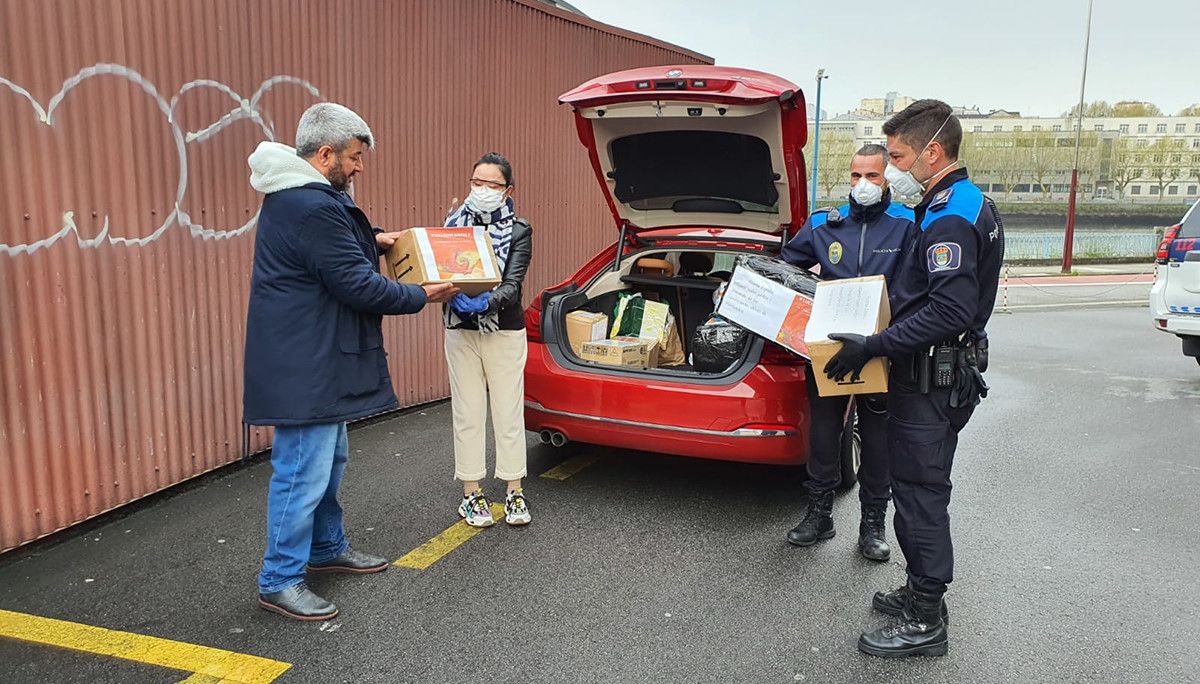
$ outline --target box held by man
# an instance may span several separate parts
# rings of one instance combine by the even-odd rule
[[[856,379],[848,375],[840,381],[827,377],[823,371],[825,365],[841,350],[842,342],[827,339],[829,334],[848,333],[868,336],[883,330],[890,322],[890,309],[884,276],[872,276],[819,282],[804,336],[811,363],[810,371],[814,374],[820,396],[885,393],[888,388],[888,360],[881,357],[870,360]]]
[[[420,285],[449,282],[454,284],[466,295],[475,296],[491,290],[501,283],[501,274],[486,230],[482,227],[463,227],[423,228],[419,227],[403,231],[392,246],[384,255],[389,275],[399,282]]]

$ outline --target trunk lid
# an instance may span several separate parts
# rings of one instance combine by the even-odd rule
[[[763,72],[707,65],[683,65],[629,70],[596,78],[560,96],[560,102],[573,106],[578,137],[588,151],[592,167],[618,227],[634,232],[685,226],[741,229],[771,234],[802,224],[807,216],[807,180],[802,150],[807,136],[806,107],[803,95],[796,84]]]

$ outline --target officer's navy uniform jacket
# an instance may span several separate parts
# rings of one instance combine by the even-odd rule
[[[839,279],[882,274],[890,282],[900,262],[905,245],[913,239],[916,230],[912,209],[890,201],[890,191],[886,191],[880,203],[870,206],[863,206],[854,201],[833,209],[815,212],[805,226],[783,249],[781,258],[794,265],[807,268],[819,265],[824,279]],[[810,372],[807,384],[811,422],[807,490],[815,494],[834,490],[841,481],[840,459],[841,439],[848,397],[820,397]],[[887,413],[880,407],[860,402],[858,414],[862,453],[859,481],[859,499],[864,505],[886,507],[890,494],[885,418]],[[874,404],[882,404],[881,398],[874,398]]]
[[[998,277],[1003,257],[1003,238],[991,207],[980,190],[969,179],[966,169],[957,169],[941,179],[917,206],[914,213],[919,230],[890,285],[891,325],[881,333],[867,338],[866,349],[875,356],[901,357],[957,337],[967,331],[982,336],[996,299]]]
[[[874,275],[884,275],[890,281],[900,261],[905,243],[915,231],[913,211],[904,205],[891,202],[889,189],[879,204],[864,207],[853,201],[833,209],[815,212],[802,229],[782,250],[781,258],[788,263],[805,268],[820,265],[823,279],[838,279]]]
[[[953,578],[953,555],[948,511],[951,495],[951,473],[959,431],[968,423],[976,403],[952,400],[956,388],[933,386],[923,393],[913,373],[932,345],[957,342],[963,333],[972,333],[981,340],[995,301],[1000,266],[1003,258],[1003,232],[992,205],[969,179],[965,168],[947,174],[929,190],[914,210],[918,231],[893,279],[890,298],[893,316],[891,326],[865,340],[868,352],[893,358],[888,397],[888,446],[897,539],[906,559],[909,586],[923,593],[942,595]],[[968,376],[959,368],[955,370],[956,385]]]

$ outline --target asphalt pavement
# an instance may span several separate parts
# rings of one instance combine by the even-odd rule
[[[948,598],[952,618],[950,653],[942,658],[884,661],[861,655],[854,646],[859,632],[885,623],[868,608],[871,592],[903,583],[903,557],[879,566],[855,555],[858,506],[855,492],[837,499],[837,537],[807,550],[790,547],[783,539],[804,508],[798,469],[693,460],[571,444],[559,450],[531,442],[528,494],[535,522],[523,530],[499,525],[468,539],[424,571],[394,567],[382,575],[315,578],[311,586],[339,603],[343,613],[330,623],[292,623],[256,607],[254,579],[263,543],[267,461],[231,468],[92,524],[0,558],[0,609],[259,656],[292,665],[277,682],[1180,682],[1200,681],[1200,613],[1193,607],[1200,590],[1200,541],[1194,533],[1200,478],[1200,366],[1180,354],[1179,341],[1152,329],[1146,307],[1020,311],[992,318],[992,392],[962,435],[955,468],[952,514],[958,568]],[[363,549],[398,559],[456,523],[449,406],[441,403],[353,429],[343,496],[352,541]],[[0,638],[0,682],[197,682],[187,672]],[[562,481],[537,476],[562,463],[596,461]]]

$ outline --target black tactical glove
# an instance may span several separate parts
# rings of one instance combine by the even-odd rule
[[[857,381],[864,366],[873,358],[867,351],[865,347],[865,336],[857,334],[836,333],[828,335],[829,339],[842,342],[842,348],[825,366],[823,370],[827,376],[840,382],[849,374],[852,381]]]

